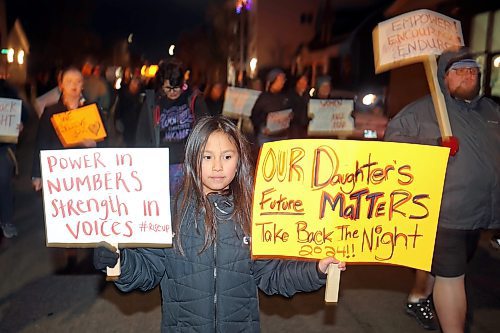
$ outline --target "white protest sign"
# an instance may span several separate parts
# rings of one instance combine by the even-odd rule
[[[308,126],[308,135],[334,135],[340,132],[348,132],[354,130],[354,120],[351,115],[354,108],[354,104],[353,100],[343,99],[332,99],[328,100],[309,100],[308,113],[313,117]]]
[[[289,128],[290,124],[291,117],[292,111],[290,108],[285,110],[277,111],[268,113],[266,120],[266,126],[270,133],[270,134],[277,133]]]
[[[0,98],[0,142],[17,143],[18,139],[19,131],[19,126],[21,122],[21,107],[22,103],[21,100],[15,99]]]
[[[451,18],[436,12],[429,10],[422,9],[403,14],[380,23],[373,32],[375,63],[376,73],[380,73],[404,65],[424,61],[428,55],[438,55],[450,47],[463,46],[464,44],[460,21]]]
[[[242,88],[232,87],[228,87],[226,90],[224,103],[223,108],[223,115],[234,118],[239,118],[243,116],[247,117],[251,117],[251,111],[257,99],[261,92],[256,90]]]
[[[118,244],[122,247],[166,247],[172,244],[169,185],[169,157],[167,148],[146,148],[140,149],[118,148],[73,149],[41,151],[41,163],[47,246],[60,247],[95,247],[97,243],[104,241],[111,244]]]

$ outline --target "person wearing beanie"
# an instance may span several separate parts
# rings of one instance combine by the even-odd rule
[[[266,77],[266,89],[264,90],[268,91],[270,87],[278,78],[279,76],[280,80],[282,78],[284,79],[283,84],[284,85],[285,80],[286,82],[286,75],[281,69],[277,68],[270,70]]]
[[[430,330],[439,328],[433,313],[432,304],[433,300],[440,326],[443,332],[465,332],[467,324],[466,320],[467,304],[465,282],[465,274],[468,264],[476,249],[482,229],[498,229],[500,225],[500,143],[500,107],[493,100],[480,95],[480,67],[465,48],[443,52],[438,61],[438,80],[446,105],[453,136],[441,138],[440,132],[431,96],[427,95],[404,108],[389,123],[385,133],[384,140],[429,145],[440,145],[450,148],[450,156],[447,166],[431,270],[431,274],[423,271],[417,271],[417,278],[408,298],[406,309],[408,314],[414,316],[423,327]]]
[[[255,103],[252,109],[250,118],[252,122],[257,143],[259,147],[266,142],[281,140],[288,138],[288,127],[278,132],[271,132],[267,125],[267,120],[270,113],[286,110],[290,109],[290,115],[292,115],[290,102],[288,97],[283,91],[286,80],[286,75],[281,69],[277,68],[269,72],[266,77],[266,90],[260,94]]]
[[[314,95],[314,98],[319,99],[327,99],[331,98],[331,92],[332,88],[331,83],[331,77],[327,75],[325,75],[317,78],[316,83]]]

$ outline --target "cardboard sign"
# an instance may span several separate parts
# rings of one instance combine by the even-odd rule
[[[290,117],[292,112],[291,108],[286,110],[278,111],[268,113],[266,120],[266,126],[270,134],[278,133],[289,128],[290,124]]]
[[[268,258],[281,257],[322,259],[327,256],[334,256],[341,261],[396,264],[430,271],[447,161],[449,152],[447,148],[398,143],[333,140],[319,139],[277,141],[264,144],[259,155],[253,203],[252,240],[252,256]]]
[[[403,14],[378,24],[377,28],[373,32],[373,44],[375,59],[375,72],[380,73],[398,67],[405,65],[424,61],[428,55],[439,55],[446,49],[456,46],[463,46],[464,44],[460,22],[444,15],[428,10],[422,9]]]
[[[21,123],[21,112],[22,104],[21,100],[15,99],[0,98],[0,142],[13,143],[17,143],[18,139],[19,131],[19,126]]]
[[[256,90],[233,87],[227,87],[225,94],[225,98],[223,108],[223,115],[231,118],[250,117],[251,115],[251,111],[257,99],[261,92]]]
[[[137,149],[121,148],[109,149],[72,149],[41,151],[41,165],[43,184],[43,196],[47,242],[47,246],[56,247],[95,247],[101,240],[111,244],[118,244],[122,247],[163,247],[170,246],[172,242],[169,187],[169,157],[167,148],[151,148]]]
[[[86,139],[97,141],[102,141],[107,135],[101,118],[98,110],[96,104],[92,104],[80,108],[61,113],[56,114],[51,117],[51,121],[61,142],[64,147],[72,147],[77,145]]]
[[[313,118],[309,123],[308,130],[308,135],[312,136],[317,135],[334,135],[340,133],[346,133],[351,132],[354,128],[354,120],[351,115],[351,114],[354,109],[354,104],[353,100],[343,100],[340,99],[336,100],[309,100],[308,111],[309,115]]]

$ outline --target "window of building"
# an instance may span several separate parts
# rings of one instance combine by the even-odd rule
[[[472,20],[470,39],[470,48],[481,66],[482,72],[482,84],[481,91],[486,95],[500,100],[500,10],[481,13],[474,16]]]

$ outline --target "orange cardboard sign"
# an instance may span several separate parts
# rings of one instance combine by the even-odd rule
[[[96,104],[92,104],[80,108],[61,113],[56,114],[51,117],[51,121],[61,142],[64,147],[70,147],[78,145],[81,142],[86,139],[97,141],[102,141],[107,135],[101,118],[98,110]]]

